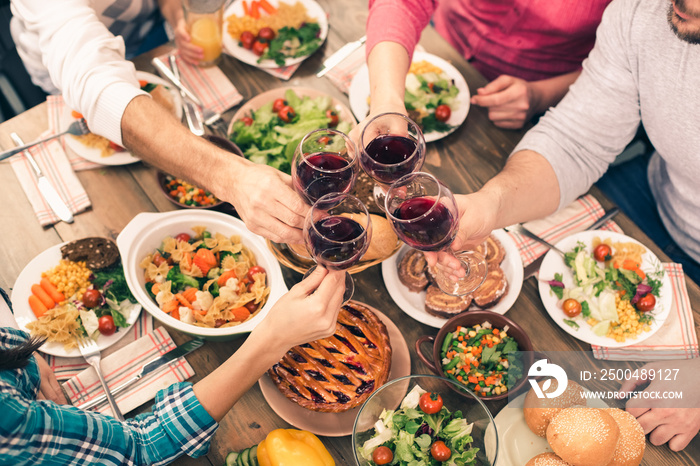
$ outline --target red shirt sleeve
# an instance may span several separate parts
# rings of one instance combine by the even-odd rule
[[[437,5],[437,0],[369,0],[369,14],[366,25],[367,37],[366,52],[367,56],[376,44],[383,41],[396,42],[406,48],[407,52],[411,56],[423,30],[427,25]]]

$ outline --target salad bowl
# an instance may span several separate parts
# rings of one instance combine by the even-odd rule
[[[146,311],[165,325],[190,335],[211,340],[230,340],[252,331],[264,318],[275,303],[287,290],[279,264],[266,247],[265,240],[249,231],[243,222],[229,215],[209,210],[178,210],[164,213],[142,213],[135,216],[124,228],[117,238],[117,243],[122,259],[126,281],[133,295]],[[238,235],[243,243],[254,255],[258,264],[264,268],[267,274],[267,285],[271,288],[266,302],[260,311],[251,318],[236,326],[215,328],[197,326],[183,322],[163,312],[147,292],[144,270],[140,265],[142,259],[160,247],[164,238],[182,233],[192,234],[194,226],[205,226],[211,234],[219,233],[229,236]]]
[[[409,464],[404,461],[406,454],[414,455],[415,464],[431,464],[431,447],[438,439],[458,448],[451,448],[451,461],[462,455],[474,454],[478,465],[492,465],[496,463],[499,446],[494,419],[486,406],[478,397],[458,383],[445,378],[431,375],[411,375],[388,382],[374,392],[361,407],[354,424],[352,442],[356,465],[367,466],[377,464],[372,461],[375,448],[381,445],[390,445],[394,453],[401,452],[402,460],[397,464]],[[431,412],[430,406],[424,404],[421,399],[422,392],[439,395],[443,406],[434,414],[427,414],[424,410]],[[465,435],[472,436],[470,440]]]

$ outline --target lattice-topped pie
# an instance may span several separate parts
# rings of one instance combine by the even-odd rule
[[[390,371],[392,351],[386,327],[370,309],[361,303],[350,301],[340,310],[334,336],[294,347],[288,351],[281,361],[273,366],[268,372],[273,382],[285,396],[306,409],[323,412],[342,412],[355,407],[364,402],[374,390],[386,382]]]

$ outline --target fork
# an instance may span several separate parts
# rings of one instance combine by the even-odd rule
[[[101,356],[97,343],[89,337],[80,336],[76,338],[78,343],[79,349],[83,357],[95,370],[104,390],[109,404],[116,418],[121,421],[126,420],[117,405],[113,397],[105,380],[100,366]]]
[[[38,144],[57,138],[66,134],[70,134],[76,136],[87,134],[89,130],[84,119],[80,119],[70,124],[66,131],[49,137],[16,147],[12,149],[0,153],[0,161],[12,156]]]

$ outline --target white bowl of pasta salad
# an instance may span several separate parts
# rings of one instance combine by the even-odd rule
[[[182,210],[163,213],[141,213],[134,217],[118,236],[117,243],[122,257],[126,281],[135,297],[152,316],[164,324],[191,335],[213,340],[227,340],[252,331],[265,316],[274,303],[287,291],[279,264],[267,247],[264,239],[250,232],[242,221],[222,213],[205,210]]]

